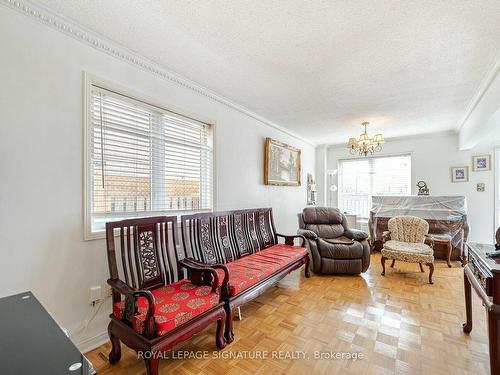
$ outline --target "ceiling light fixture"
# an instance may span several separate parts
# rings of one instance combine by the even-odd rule
[[[347,144],[351,154],[358,154],[362,156],[367,156],[383,150],[381,145],[385,142],[382,134],[377,134],[372,138],[368,137],[366,129],[370,122],[364,122],[360,125],[364,126],[364,132],[360,135],[359,139],[354,138],[350,138]]]

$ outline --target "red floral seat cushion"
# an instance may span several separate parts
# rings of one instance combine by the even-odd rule
[[[267,277],[294,262],[302,258],[307,254],[307,250],[302,247],[279,244],[256,253],[249,255],[226,264],[229,272],[228,293],[233,296],[256,284]],[[217,269],[219,280],[219,286],[222,282],[224,277],[224,270]]]
[[[175,283],[155,289],[151,291],[155,300],[155,309],[154,316],[158,335],[162,335],[168,332],[215,306],[219,303],[221,294],[213,292],[211,286],[197,286],[192,284],[189,280],[184,279]],[[138,311],[132,322],[133,329],[140,334],[144,334],[145,321],[148,305],[147,300],[143,297],[139,297],[137,301]],[[124,315],[125,305],[124,300],[113,304],[113,313],[118,319],[122,320]]]

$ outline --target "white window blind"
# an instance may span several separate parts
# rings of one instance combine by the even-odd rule
[[[400,155],[398,156],[378,157],[349,160],[341,160],[339,164],[339,208],[344,212],[357,215],[361,218],[368,218],[371,202],[371,195],[411,195],[411,155]]]
[[[212,208],[213,166],[212,129],[210,125],[195,120],[92,85],[89,113],[90,167],[90,201],[87,205],[90,212],[91,232],[103,230],[106,221],[128,217],[153,215],[167,212],[178,211],[208,210]]]

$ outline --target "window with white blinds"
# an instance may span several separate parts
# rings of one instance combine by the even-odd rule
[[[116,220],[127,217],[148,216],[177,211],[198,211],[211,209],[213,196],[213,164],[212,131],[211,125],[163,109],[92,85],[90,96],[88,123],[89,157],[89,179],[87,210],[89,210],[90,230],[93,233],[103,230],[106,221]]]
[[[381,157],[377,157],[339,161],[339,185],[338,190],[339,204],[339,208],[344,212],[357,215],[361,218],[368,218],[371,202],[371,195],[411,195],[411,155],[404,155]]]

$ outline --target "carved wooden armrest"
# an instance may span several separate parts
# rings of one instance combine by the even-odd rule
[[[145,319],[145,335],[149,338],[156,336],[156,327],[154,319],[155,303],[154,297],[150,291],[146,290],[138,290],[134,289],[119,279],[108,279],[106,283],[112,287],[113,291],[125,296],[125,305],[124,318],[131,323],[137,311],[137,297],[144,297],[148,302],[148,307]]]
[[[224,278],[221,285],[221,289],[225,291],[229,278],[229,273],[227,269],[228,268],[221,264],[206,264],[195,260],[191,258],[186,258],[179,261],[180,265],[190,271],[191,275],[190,279],[192,282],[204,284],[202,283],[207,279],[203,276],[207,273],[212,277],[210,283],[212,286],[212,290],[214,293],[219,285],[219,278],[218,273],[214,270],[218,268],[224,270]]]
[[[434,239],[430,236],[429,235],[425,235],[424,239],[424,243],[431,247],[433,249],[434,249],[435,243]]]
[[[298,229],[297,234],[300,235],[304,236],[305,238],[313,240],[317,240],[318,238],[317,234],[314,232],[310,230],[304,229]]]
[[[275,239],[277,243],[278,241],[278,237],[284,238],[285,240],[285,245],[294,246],[294,239],[296,238],[300,238],[301,240],[300,247],[304,247],[306,239],[305,238],[303,235],[286,235],[278,233],[275,234]]]

